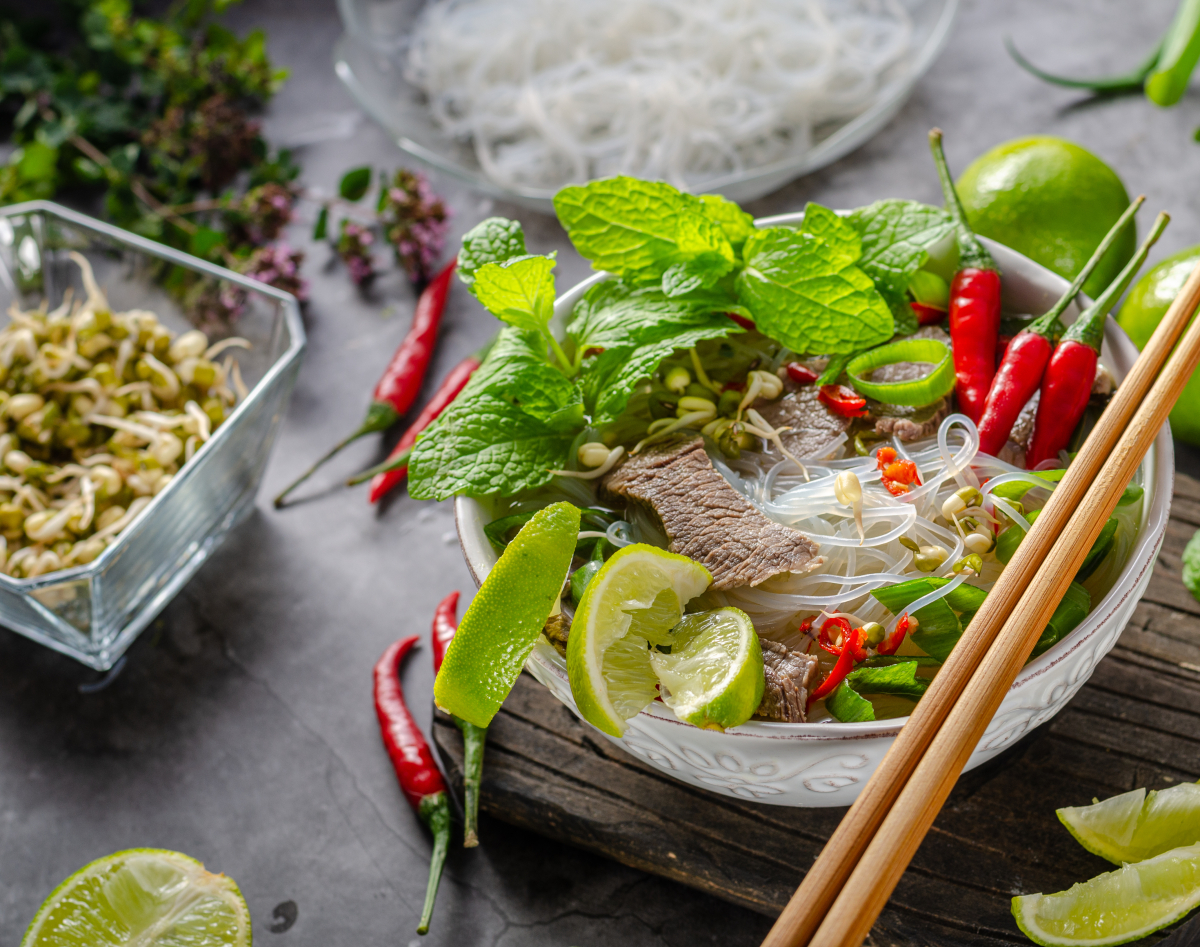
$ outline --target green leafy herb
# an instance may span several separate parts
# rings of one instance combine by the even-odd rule
[[[842,722],[856,722],[871,721],[875,719],[874,707],[871,702],[860,696],[847,682],[843,682],[825,701],[825,707],[836,719]]]
[[[552,317],[555,297],[555,286],[552,271],[556,263],[552,256],[526,256],[499,263],[487,263],[476,271],[471,291],[488,310],[504,321],[519,328],[545,333]]]
[[[737,293],[750,310],[759,330],[799,353],[846,354],[886,342],[893,336],[893,317],[870,277],[852,263],[847,263],[846,244],[786,228],[767,228],[750,236],[743,249],[745,267],[737,278]]]
[[[667,271],[682,264],[669,278],[664,290],[677,294],[702,286],[711,286],[734,267],[734,251],[720,223],[706,215],[704,202],[663,183],[619,176],[561,189],[554,197],[555,210],[576,249],[599,270],[609,271],[633,283],[646,284],[659,282]]]
[[[888,666],[860,668],[850,673],[846,682],[860,694],[883,694],[918,699],[925,693],[929,684],[928,680],[915,677],[919,665],[915,662],[900,662]]]
[[[799,229],[803,233],[810,234],[824,241],[835,255],[841,266],[846,266],[859,261],[863,254],[862,240],[855,228],[834,211],[821,205],[809,202],[806,206],[804,217]]]
[[[1200,530],[1198,530],[1189,541],[1183,553],[1182,580],[1183,584],[1196,599],[1200,601]]]
[[[478,224],[464,235],[458,256],[457,275],[467,285],[473,284],[477,270],[488,263],[502,263],[514,257],[526,255],[524,234],[519,222],[500,217],[490,217]]]
[[[339,194],[343,199],[356,202],[364,196],[370,187],[373,173],[371,167],[365,166],[352,169],[344,174],[339,182]]]
[[[705,194],[700,196],[704,215],[719,224],[735,253],[740,252],[745,240],[755,231],[754,218],[746,213],[735,203],[717,194]]]
[[[492,394],[483,393],[464,398],[460,396],[418,440],[410,457],[408,472],[410,495],[416,499],[444,500],[456,495],[484,496],[498,493],[508,495],[543,485],[551,479],[550,469],[562,469],[575,434],[574,429],[559,430]]]
[[[862,256],[857,265],[872,278],[893,313],[896,333],[906,334],[915,331],[918,326],[907,300],[906,293],[910,277],[928,261],[928,249],[952,232],[953,224],[948,214],[939,208],[911,201],[893,199],[880,201],[854,211],[844,219],[860,234],[862,242]]]

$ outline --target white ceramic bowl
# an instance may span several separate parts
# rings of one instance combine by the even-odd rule
[[[846,806],[853,802],[907,718],[858,723],[791,724],[753,721],[721,733],[681,723],[665,705],[654,703],[631,721],[623,738],[605,737],[653,766],[685,782],[729,796],[782,806]],[[1092,673],[1101,658],[1112,648],[1147,586],[1165,531],[1173,485],[1173,447],[1168,427],[1164,426],[1142,466],[1144,488],[1141,527],[1129,560],[1117,583],[1074,631],[1023,669],[966,766],[968,770],[991,758],[1060,711]],[[1067,281],[1014,251],[985,240],[1003,273],[1003,308],[1015,312],[1044,312],[1067,287]],[[490,517],[481,503],[461,497],[456,502],[456,520],[463,554],[478,584],[498,558],[482,529]],[[538,645],[525,667],[564,704],[575,711],[564,662],[549,645]],[[1139,354],[1127,336],[1110,317],[1101,358],[1120,381]],[[589,287],[606,276],[602,274],[581,283],[557,300],[556,318],[565,316]],[[800,214],[770,218],[773,225],[799,224]],[[1080,311],[1073,305],[1063,316],[1070,323]]]

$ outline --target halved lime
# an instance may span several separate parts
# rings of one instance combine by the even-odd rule
[[[435,702],[442,710],[479,727],[487,727],[511,690],[561,594],[576,544],[581,515],[579,508],[562,501],[538,511],[509,544],[483,582],[450,643],[434,685]]]
[[[683,605],[706,589],[713,579],[708,570],[693,560],[644,544],[634,544],[617,551],[589,582],[573,620],[567,647],[567,662],[572,694],[582,717],[603,732],[620,737],[628,720],[641,711],[655,696],[657,680],[650,663],[649,641],[666,642],[666,633],[680,620]]]
[[[1087,850],[1117,864],[1141,861],[1179,847],[1200,843],[1200,784],[1184,783],[1164,790],[1147,792],[1143,787],[1085,807],[1070,807],[1057,810],[1058,818]]]
[[[1200,844],[1175,849],[1150,859],[1126,866],[1073,886],[1066,891],[1049,895],[1037,894],[1012,898],[1012,912],[1020,929],[1034,942],[1045,947],[1106,947],[1140,939],[1180,919],[1200,903]]]
[[[763,659],[759,640],[749,616],[733,606],[687,615],[672,629],[670,653],[650,652],[650,661],[659,681],[668,690],[662,700],[681,719],[698,727],[721,730],[741,724],[751,717],[761,702],[764,689]]]
[[[61,883],[42,904],[21,942],[21,947],[228,947],[249,947],[252,938],[249,911],[236,883],[226,876],[207,872],[199,861],[177,852],[153,849],[134,849],[115,853],[88,864]]]

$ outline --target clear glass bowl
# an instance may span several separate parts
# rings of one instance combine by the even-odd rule
[[[114,312],[137,308],[154,311],[166,327],[181,333],[194,325],[153,277],[167,263],[202,273],[245,295],[244,311],[227,332],[209,330],[212,341],[233,333],[249,340],[253,347],[236,355],[250,393],[142,513],[91,563],[25,580],[0,574],[0,624],[102,671],[109,668],[219,545],[229,531],[251,511],[268,456],[298,372],[305,339],[296,299],[286,293],[49,202],[37,201],[0,208],[0,311],[14,302],[25,309],[47,300],[51,308],[59,304],[67,287],[82,292],[79,268],[66,255],[73,249],[87,256]]]
[[[345,31],[334,49],[335,71],[364,110],[383,126],[403,151],[434,169],[464,181],[481,192],[546,213],[553,213],[551,201],[554,191],[531,188],[509,188],[490,179],[483,172],[470,143],[454,139],[434,123],[422,91],[404,80],[403,67],[410,30],[425,0],[337,0]],[[913,19],[912,52],[888,73],[874,104],[854,118],[814,129],[814,146],[801,156],[705,181],[703,189],[742,203],[756,199],[855,150],[884,127],[903,105],[916,83],[929,68],[946,41],[958,6],[958,0],[898,0]]]

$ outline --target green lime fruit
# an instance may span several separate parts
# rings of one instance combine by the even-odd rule
[[[1200,843],[1200,783],[1183,783],[1165,790],[1148,792],[1143,787],[1085,807],[1068,807],[1057,810],[1058,817],[1076,839],[1089,851],[1116,864],[1136,862],[1155,857],[1176,848]]]
[[[1066,891],[1048,895],[1036,894],[1012,898],[1012,912],[1020,929],[1034,942],[1045,947],[1106,947],[1140,939],[1180,919],[1200,903],[1200,845],[1174,849],[1151,859],[1128,865],[1071,887]]]
[[[1117,321],[1130,337],[1139,350],[1143,349],[1169,307],[1182,288],[1195,265],[1200,261],[1200,245],[1180,252],[1164,260],[1143,276],[1130,291],[1117,317]],[[1172,434],[1186,442],[1200,445],[1200,371],[1187,382],[1170,416]]]
[[[509,544],[483,582],[461,622],[447,650],[434,685],[435,702],[442,710],[479,727],[487,727],[510,691],[561,595],[576,545],[581,516],[579,508],[562,501],[536,512]]]
[[[679,622],[685,603],[703,592],[713,580],[708,570],[694,560],[644,544],[634,544],[617,551],[589,582],[575,613],[567,646],[567,663],[572,695],[581,716],[601,731],[620,738],[628,721],[656,697],[657,680],[651,662],[649,644],[670,642],[669,630]]]
[[[967,167],[955,184],[973,231],[1010,247],[1069,280],[1074,279],[1131,201],[1118,175],[1095,155],[1068,141],[1048,136],[1029,136],[1004,143],[983,154]],[[1129,225],[1083,285],[1083,292],[1094,298],[1111,282],[1137,249],[1136,228]]]
[[[118,852],[88,864],[61,883],[42,904],[20,943],[24,947],[249,947],[252,939],[249,911],[236,883],[225,875],[209,873],[199,861],[177,852],[153,849],[134,849]]]
[[[722,730],[742,724],[751,717],[762,701],[764,686],[763,658],[758,636],[748,615],[733,606],[686,615],[671,631],[671,653],[650,652],[650,662],[659,681],[667,691],[662,700],[682,720],[702,728]]]

